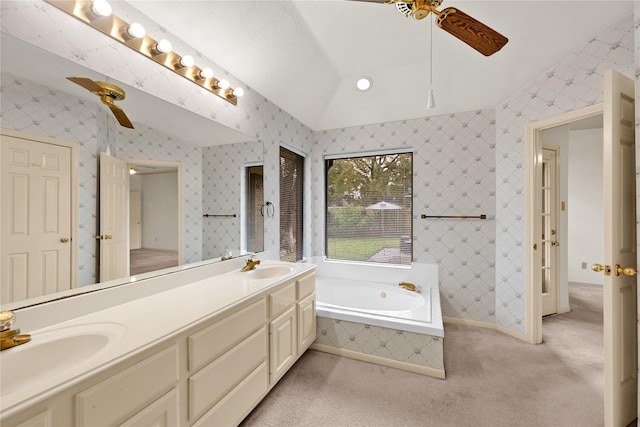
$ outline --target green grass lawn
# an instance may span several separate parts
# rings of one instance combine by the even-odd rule
[[[335,259],[344,259],[360,261],[365,261],[377,253],[384,248],[399,248],[400,244],[400,239],[396,237],[391,237],[387,238],[328,238],[327,257]]]

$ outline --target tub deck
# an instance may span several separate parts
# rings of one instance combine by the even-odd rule
[[[347,307],[317,301],[317,338],[310,348],[356,359],[445,379],[443,352],[444,329],[442,322],[438,284],[437,265],[415,264],[410,268],[402,268],[374,265],[326,262],[319,260],[314,262],[318,267],[316,271],[316,287],[320,295],[323,283],[340,280],[340,284],[369,282],[379,286],[387,286],[405,281],[422,286],[422,294],[427,302],[424,309],[428,311],[428,315],[418,319],[415,315],[407,317],[396,315],[391,316],[369,310],[357,310]]]

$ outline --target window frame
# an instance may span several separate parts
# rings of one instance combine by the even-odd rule
[[[337,154],[327,154],[323,156],[324,190],[324,260],[332,262],[366,264],[402,267],[410,267],[414,260],[414,191],[414,167],[415,153],[413,148],[398,148],[398,149],[343,153]],[[380,262],[364,260],[353,260],[329,257],[329,193],[328,177],[329,172],[328,161],[333,160],[344,160],[348,159],[389,155],[395,154],[411,154],[411,172],[410,176],[411,180],[410,187],[411,211],[409,228],[411,245],[410,258],[409,263],[394,263]]]

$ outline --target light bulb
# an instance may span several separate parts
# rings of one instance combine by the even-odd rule
[[[222,79],[218,82],[217,87],[220,89],[227,89],[231,86],[230,85],[229,81],[225,79]]]
[[[165,39],[161,39],[160,41],[156,43],[155,50],[159,53],[168,53],[172,51],[172,46],[171,42]]]
[[[242,88],[238,87],[239,88],[235,88],[232,92],[233,95],[237,97],[242,97],[244,94],[244,90]]]
[[[372,80],[368,77],[363,77],[359,79],[358,79],[356,83],[356,86],[359,90],[364,91],[368,90],[371,86],[372,84]]]
[[[91,11],[96,15],[103,17],[110,16],[112,12],[112,8],[108,2],[104,0],[94,0],[91,5]]]
[[[207,67],[207,68],[202,69],[199,74],[200,74],[200,77],[205,79],[213,77],[213,73],[212,69]]]
[[[144,28],[141,24],[137,23],[132,23],[127,27],[126,31],[129,36],[133,38],[141,38],[145,36],[146,32]]]
[[[435,102],[433,89],[430,89],[428,93],[427,107],[428,109],[432,109],[436,106]]]
[[[195,61],[193,57],[189,55],[184,55],[179,61],[179,65],[182,67],[190,67],[194,65]]]

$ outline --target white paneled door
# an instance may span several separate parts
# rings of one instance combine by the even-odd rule
[[[130,250],[139,249],[142,247],[142,206],[142,195],[140,191],[130,191],[130,205],[129,209],[130,215],[129,221],[130,227]]]
[[[1,303],[7,303],[70,289],[72,285],[72,222],[71,211],[72,195],[71,180],[72,148],[64,146],[3,134],[1,139],[0,168],[1,219],[0,278],[2,282]]]
[[[605,356],[604,361],[605,385],[605,426],[628,426],[637,416],[637,276],[635,272],[637,267],[636,216],[634,113],[634,82],[613,70],[605,73],[604,105],[604,146],[603,150],[604,168],[603,178],[604,186],[604,265],[594,265],[595,269],[605,273],[603,303]]]
[[[127,162],[101,152],[100,160],[100,233],[96,237],[100,243],[100,281],[102,282],[129,276],[129,170]]]

